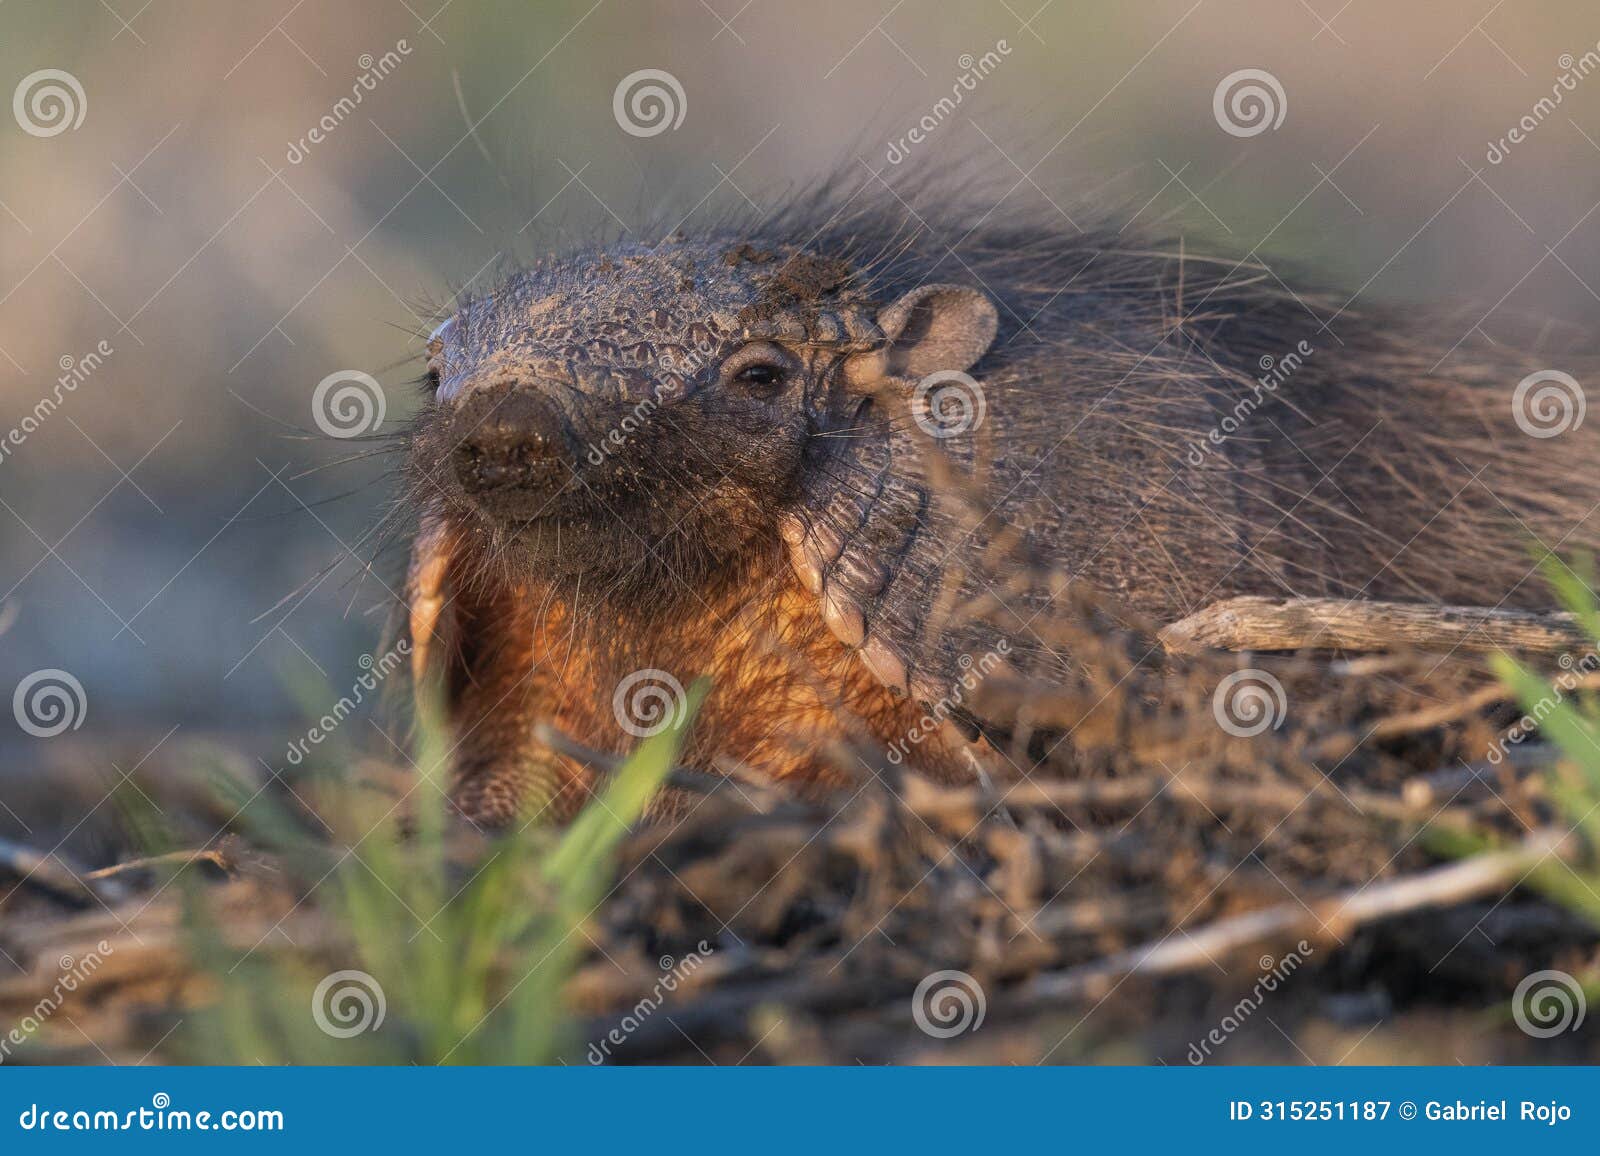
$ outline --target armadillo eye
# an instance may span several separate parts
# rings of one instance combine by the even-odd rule
[[[743,346],[724,361],[719,373],[721,381],[735,388],[740,388],[760,396],[774,396],[800,368],[796,358],[781,346],[769,340],[757,340]]]
[[[758,362],[741,369],[734,379],[744,384],[760,388],[769,388],[780,384],[784,377],[784,367],[764,362]]]

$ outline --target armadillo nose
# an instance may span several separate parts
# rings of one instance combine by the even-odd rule
[[[468,494],[496,505],[507,505],[506,514],[516,514],[512,506],[554,495],[571,476],[571,451],[563,415],[551,401],[535,390],[515,390],[484,407],[471,407],[460,415],[452,461],[455,474]]]

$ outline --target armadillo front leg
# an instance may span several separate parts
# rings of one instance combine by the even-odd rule
[[[564,730],[557,706],[562,695],[552,682],[543,626],[505,603],[517,600],[508,594],[489,606],[464,613],[461,683],[454,698],[452,723],[456,741],[453,803],[467,819],[482,826],[501,827],[517,820],[564,820],[571,817],[587,797],[591,770],[539,743],[535,729],[542,721]],[[472,621],[481,617],[486,629],[473,631]]]
[[[458,743],[455,780],[450,800],[466,819],[482,827],[503,827],[517,820],[564,819],[572,816],[586,794],[587,771],[539,745],[532,736],[537,714],[524,703],[515,703],[475,690],[463,697],[458,722]]]
[[[440,509],[425,510],[414,543],[406,582],[407,632],[419,708],[440,690],[449,707],[450,760],[455,768],[451,800],[467,820],[486,826],[504,826],[522,815],[550,814],[559,819],[574,811],[586,792],[586,770],[536,743],[533,730],[559,699],[539,660],[548,631],[516,591],[489,587],[465,574],[457,537]]]

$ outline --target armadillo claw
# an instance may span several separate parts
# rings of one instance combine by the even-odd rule
[[[804,523],[796,514],[784,514],[779,517],[777,524],[779,535],[786,544],[792,548],[800,543],[804,536]]]
[[[882,562],[869,558],[861,551],[852,551],[847,549],[835,561],[829,573],[828,585],[839,584],[849,591],[851,596],[859,601],[872,598],[881,593],[888,584],[889,570]]]
[[[811,522],[805,539],[815,552],[825,570],[837,560],[845,547],[846,541],[841,531],[827,520],[818,519]]]
[[[813,595],[821,594],[823,583],[820,559],[807,540],[803,522],[796,515],[785,515],[779,522],[780,535],[787,545],[791,566],[805,589]]]
[[[861,645],[865,636],[865,622],[861,610],[837,582],[829,582],[822,593],[822,612],[825,623],[838,640],[848,646],[855,647]]]
[[[860,658],[870,671],[886,686],[903,695],[908,691],[907,667],[904,661],[889,645],[879,638],[873,637],[867,639],[859,651]]]

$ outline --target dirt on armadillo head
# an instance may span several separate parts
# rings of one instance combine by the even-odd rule
[[[555,260],[514,276],[491,293],[468,302],[434,333],[430,346],[430,370],[439,380],[437,399],[444,404],[508,378],[569,384],[597,403],[626,404],[684,398],[708,381],[709,371],[744,344],[764,340],[850,352],[872,348],[884,339],[875,322],[876,301],[852,280],[850,266],[791,247],[761,249],[729,240],[695,243],[673,237],[659,246],[625,245]]]

